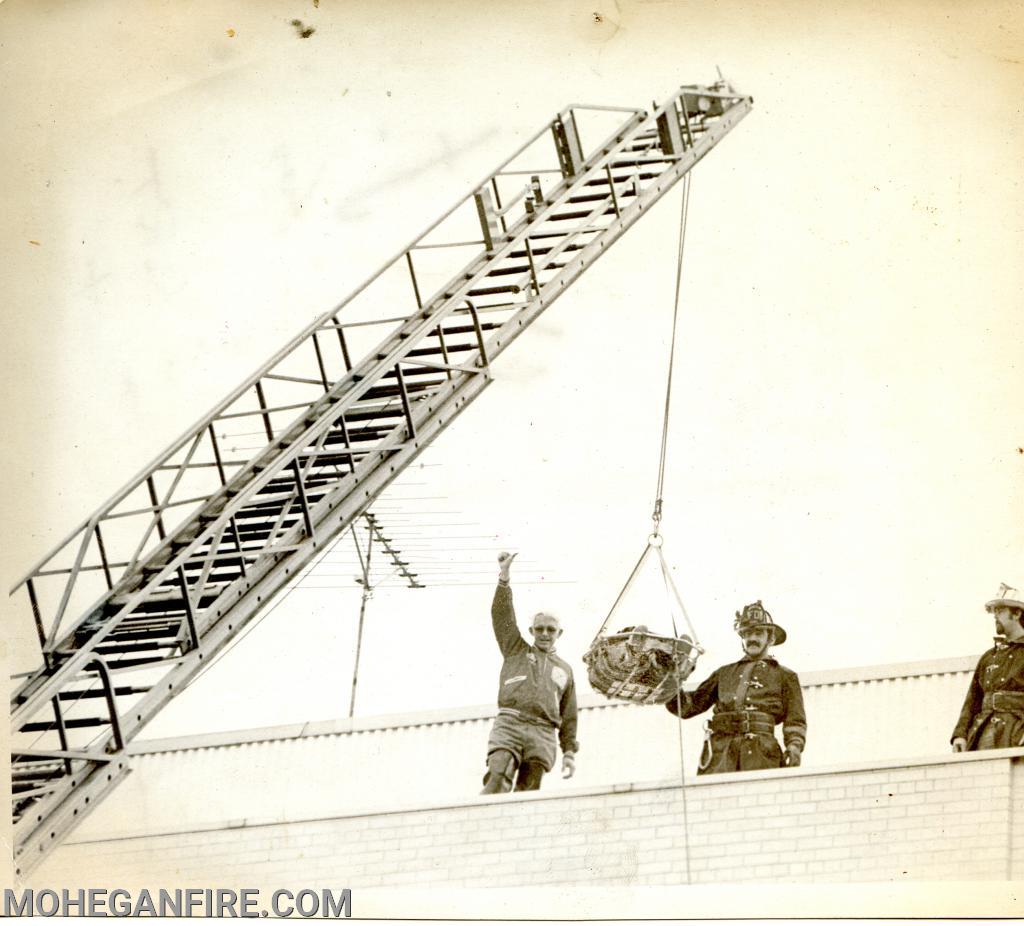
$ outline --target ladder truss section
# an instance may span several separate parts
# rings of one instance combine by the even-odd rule
[[[16,678],[12,698],[12,760],[16,869],[23,876],[128,772],[125,744],[345,528],[366,513],[376,496],[491,382],[491,362],[594,261],[748,112],[753,102],[722,82],[709,86],[684,86],[654,112],[579,106],[568,107],[335,309],[325,312],[86,519],[15,586],[38,638],[39,663]]]

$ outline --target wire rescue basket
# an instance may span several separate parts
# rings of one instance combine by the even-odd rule
[[[691,673],[702,650],[688,635],[673,637],[655,634],[640,626],[609,635],[597,637],[582,659],[588,668],[588,678],[592,687],[608,697],[645,705],[666,703],[671,700]]]

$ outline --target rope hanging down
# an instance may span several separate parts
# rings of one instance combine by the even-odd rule
[[[683,178],[678,240],[672,325],[658,468],[658,472],[652,520],[652,531],[646,547],[595,636],[594,643],[598,641],[609,621],[635,580],[647,558],[656,553],[666,588],[666,592],[670,592],[685,620],[696,650],[700,651],[696,632],[678,593],[661,549],[662,541],[660,526],[663,510],[663,498],[671,404],[671,397],[681,289],[681,279],[686,236],[691,175],[687,173]],[[674,636],[679,637],[673,609],[669,607]]]
[[[690,173],[683,177],[672,328],[656,488],[651,531],[644,550],[600,627],[584,657],[591,686],[608,696],[641,704],[665,703],[675,698],[676,704],[686,866],[686,883],[691,883],[688,809],[685,790],[686,776],[682,728],[681,685],[694,669],[697,658],[703,651],[662,551],[661,525],[672,386],[690,186]],[[604,636],[604,630],[650,557],[656,557],[660,568],[673,634],[671,638],[649,632],[644,625],[627,627],[618,633]],[[685,620],[690,635],[679,636],[673,601]]]
[[[674,304],[668,369],[657,482],[654,507],[652,516],[654,537],[658,535],[662,516],[663,492],[667,447],[675,348],[681,288],[681,279],[687,222],[691,174],[687,173],[683,178],[675,287]]]

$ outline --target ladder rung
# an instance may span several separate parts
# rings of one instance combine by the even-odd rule
[[[68,718],[63,721],[64,729],[74,729],[101,726],[110,724],[109,718]],[[26,723],[19,728],[19,732],[41,732],[57,730],[58,726],[56,721],[39,721]]]
[[[166,597],[152,596],[136,604],[132,610],[132,614],[145,614],[149,615],[158,614],[166,616],[168,619],[179,620],[183,619],[185,615],[184,601],[176,589],[177,594]],[[200,609],[213,600],[205,595],[199,603],[193,607]],[[114,608],[123,606],[125,600],[112,599],[111,603]],[[118,652],[119,648],[115,647],[113,651]]]
[[[101,644],[94,650],[101,655],[121,655],[126,653],[151,651],[169,648],[177,645],[176,641],[164,642],[145,640],[144,641],[130,642],[126,641],[116,645],[109,645]],[[184,605],[179,602],[179,606],[184,612]]]
[[[576,210],[553,214],[546,217],[546,221],[563,221],[574,220],[588,217],[593,210]],[[610,206],[610,198],[609,203]]]
[[[545,220],[555,222],[573,220],[586,217],[591,214],[591,211],[578,211],[562,213],[550,216]],[[614,214],[614,209],[610,206],[603,211],[603,215]]]
[[[51,780],[61,777],[64,768],[62,760],[40,757],[22,757],[11,765],[12,781],[25,782]]]
[[[456,334],[460,334],[475,333],[475,328],[471,325],[455,326],[443,329],[442,332],[445,337]],[[481,322],[480,326],[482,330],[487,331],[497,329],[501,327],[501,323],[495,322]],[[427,336],[436,337],[436,331]]]
[[[152,657],[144,657],[131,659],[111,660],[107,662],[108,669],[112,671],[131,668],[136,668],[148,664],[166,662],[169,658],[162,656],[154,656]]]
[[[575,203],[596,202],[609,199],[609,195],[606,191],[601,193],[583,194],[568,198],[568,202]],[[622,194],[627,195],[631,192],[625,189]]]
[[[409,351],[406,357],[436,357],[440,361],[443,356],[438,346],[428,348],[415,348]],[[448,353],[467,351],[478,349],[479,345],[475,342],[468,343],[462,342],[446,343],[445,347]],[[402,371],[403,377],[409,375],[416,375],[416,371],[403,367]],[[438,370],[424,367],[421,372],[437,375]],[[384,376],[393,376],[394,372],[390,371]]]
[[[388,397],[398,397],[400,393],[399,387],[387,385],[385,386],[375,386],[368,390],[365,396],[372,396],[373,398]],[[407,384],[406,393],[414,393],[424,392],[431,388],[440,386],[447,382],[447,378],[429,383],[421,384]],[[417,388],[410,388],[414,385]]]
[[[64,691],[60,692],[58,696],[61,701],[76,701],[80,699],[87,699],[105,697],[105,692],[101,689],[90,689],[86,690],[78,690]],[[116,686],[114,689],[115,696],[125,696],[145,693],[150,690],[148,686]]]
[[[373,420],[377,418],[387,418],[402,417],[404,413],[399,405],[388,404],[388,405],[356,411],[351,409],[344,414],[344,419],[347,424],[353,421],[362,421]],[[340,436],[341,432],[340,428],[336,428],[331,434]],[[357,404],[356,408],[363,408]]]
[[[641,180],[648,180],[657,178],[660,174],[651,172],[632,172],[619,176],[613,175],[613,179],[616,184],[620,184],[625,183],[635,177]],[[607,175],[604,175],[586,182],[583,186],[608,185]],[[625,195],[627,191],[618,191],[617,196]]]
[[[468,292],[468,296],[474,296],[493,295],[511,293],[517,293],[521,291],[520,286],[491,286],[489,287],[481,287],[473,289]]]
[[[150,641],[168,639],[175,640],[180,630],[180,621],[177,627],[163,631],[157,631],[153,630],[133,632],[115,632],[104,638],[104,643],[115,644],[127,643],[131,644],[143,641]]]
[[[534,257],[543,256],[554,250],[554,246],[545,247],[544,245],[539,247],[530,247]],[[582,250],[586,245],[578,243],[570,244],[563,248],[563,252]],[[516,251],[511,252],[511,256],[519,257],[526,256],[526,250]]]

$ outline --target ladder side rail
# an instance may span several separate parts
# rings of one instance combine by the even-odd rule
[[[415,414],[438,433],[491,381],[486,365],[486,352],[495,357],[525,329],[524,315],[531,320],[559,296],[607,246],[637,220],[647,206],[660,198],[683,173],[692,168],[749,109],[749,104],[739,111],[726,114],[720,130],[703,138],[685,158],[677,159],[665,173],[672,173],[668,183],[651,183],[616,220],[599,232],[569,264],[565,265],[557,275],[539,286],[535,295],[505,321],[485,348],[481,339],[479,357],[484,364],[482,377],[464,371],[457,382],[450,382],[431,399],[431,407],[415,409]],[[316,507],[323,521],[334,520],[334,533],[342,530],[360,511],[365,511],[383,488],[437,436],[416,424],[419,440],[402,440],[402,424],[393,428],[385,446],[379,443],[376,448],[377,462],[359,487],[358,480],[344,478]],[[256,580],[255,588],[248,583],[240,604],[249,611],[250,618],[261,609],[260,597],[268,597],[294,577],[271,565],[264,577]],[[171,674],[185,682],[202,667],[203,649],[218,643],[211,639],[172,664]],[[220,647],[229,641],[242,625],[236,616],[228,623],[227,614],[217,611],[217,621],[210,625],[221,635]],[[307,542],[304,549],[297,543],[288,562],[299,568],[316,553],[317,544]],[[171,696],[162,684],[153,688],[147,698],[146,712],[159,709],[159,702],[165,703]],[[296,523],[281,539],[282,543],[300,540],[306,526],[298,518]],[[128,717],[124,736],[128,739],[142,725]],[[446,317],[456,311],[454,298],[438,312]],[[427,328],[440,323],[440,318],[435,314],[425,323]],[[297,453],[309,446],[300,436]],[[260,587],[270,594],[262,596],[255,594]],[[292,454],[279,469],[298,457]],[[176,565],[172,563],[165,568],[169,573]],[[79,791],[75,798],[80,799],[84,791]],[[345,503],[338,508],[337,500]],[[553,202],[550,211],[558,206]],[[238,610],[228,612],[235,616]]]
[[[545,285],[543,292],[537,295],[538,309],[543,308],[542,303],[550,304],[564,290],[565,285],[581,273],[587,265],[606,245],[595,242],[588,253],[583,255],[575,262],[577,266],[566,269],[560,278],[556,278]],[[693,152],[687,163],[677,164],[673,169],[672,183],[702,158],[733,125],[725,124],[716,136],[703,139]],[[495,353],[498,353],[506,347],[522,329],[519,316],[527,310],[523,309],[521,313],[513,316],[506,321],[495,338]],[[639,202],[631,209],[632,215],[627,216],[617,227],[609,227],[608,233],[618,237],[636,220],[647,203]],[[659,187],[647,192],[647,199],[652,203],[668,189],[667,185],[664,191]],[[481,359],[486,363],[486,355],[481,344]],[[733,123],[746,114],[744,112],[732,120]],[[507,332],[512,336],[500,337],[503,332]],[[335,491],[340,493],[344,489],[339,486]],[[430,414],[429,408],[423,414]]]
[[[123,753],[101,763],[89,763],[61,802],[47,801],[47,807],[36,810],[33,816],[42,817],[33,827],[23,826],[15,837],[14,865],[16,877],[23,878],[35,867],[61,842],[68,832],[80,823],[131,771],[127,754]]]
[[[400,261],[440,225],[471,199],[475,191],[488,183],[535,142],[550,131],[553,121],[549,121],[451,207],[334,307],[325,311],[260,366],[225,398],[188,428],[164,450],[157,455],[79,524],[50,551],[32,565],[10,590],[11,595],[31,578],[57,554],[104,514],[145,483],[146,477],[154,472],[200,432],[211,424],[216,418],[304,343],[329,320],[343,310],[373,283]]]
[[[426,322],[419,318],[410,320],[399,334],[406,338],[405,345],[405,351],[399,349],[395,359],[412,347],[415,342],[410,334],[417,330],[420,335],[426,333],[440,321],[440,317],[431,316]],[[575,178],[575,182],[568,185],[563,191],[563,195],[549,205],[548,211],[558,207],[560,199],[564,198],[573,188],[585,182],[590,173],[600,169],[600,156],[593,156],[589,159],[592,163],[590,170],[583,172]],[[512,248],[520,237],[519,233],[510,236],[502,250],[506,252]],[[378,363],[377,368],[378,373],[382,372],[390,366],[390,360],[385,360]],[[471,278],[462,282],[459,289],[468,290],[475,281]],[[370,386],[371,382],[367,382],[363,390],[357,389],[351,396],[349,404],[358,398],[358,394]],[[476,261],[481,267],[474,276],[480,276],[487,263],[486,258]],[[158,579],[151,582],[150,586],[155,587],[164,578],[164,570],[158,573]],[[271,474],[267,473],[259,482],[259,488],[268,481]],[[524,228],[528,223],[525,219],[518,224]],[[368,380],[376,381],[377,376],[367,376]],[[198,542],[203,542],[208,538],[202,535]],[[623,136],[619,133],[618,140],[622,141]],[[609,151],[605,150],[601,156],[607,155]],[[456,292],[456,298],[462,293]],[[386,338],[382,345],[388,343]],[[258,456],[257,463],[262,459]],[[651,120],[645,120],[644,125]],[[362,372],[358,367],[356,372]],[[168,542],[166,540],[164,546],[166,547]],[[633,130],[638,131],[639,126]],[[408,328],[411,323],[413,328]],[[236,503],[235,510],[239,507]],[[194,547],[196,543],[189,545]],[[218,521],[217,526],[221,526]],[[466,277],[470,276],[467,272]],[[252,493],[244,493],[248,495]]]
[[[122,718],[123,736],[127,742],[259,613],[265,603],[284,587],[320,550],[311,543],[294,551],[288,563],[293,567],[291,574],[271,569],[253,580],[230,611],[223,610],[208,627],[198,648],[173,661],[168,672],[151,690],[144,701],[134,706],[130,714]],[[489,372],[481,370],[484,375],[467,375],[461,387],[452,382],[446,388],[447,393],[422,431],[423,441],[407,442],[385,462],[389,465],[380,465],[360,484],[361,494],[346,487],[335,489],[319,525],[325,536],[334,537],[365,512],[396,476],[418,457],[426,447],[491,381]],[[42,819],[31,832],[19,835],[19,848],[22,855],[32,842],[34,850],[20,864],[17,873],[22,876],[43,858],[82,817],[73,810],[93,807],[112,785],[101,773],[91,773],[89,777],[57,794],[35,811]],[[111,754],[111,761],[121,766],[123,749]],[[56,823],[49,814],[60,814]]]
[[[173,506],[186,504],[199,505],[214,496],[216,484],[206,497],[194,497],[181,501],[173,497],[174,490],[189,464],[189,458],[176,467],[166,462],[192,438],[193,444],[188,457],[208,434],[214,446],[210,448],[217,462],[195,464],[199,466],[215,466],[223,470],[212,431],[215,422],[227,412],[233,402],[244,396],[254,384],[259,391],[261,379],[272,375],[272,370],[303,348],[307,340],[313,340],[314,350],[320,346],[314,341],[317,331],[324,328],[329,319],[337,328],[337,308],[323,314],[310,327],[279,352],[259,370],[152,463],[93,515],[79,531],[71,534],[63,545],[59,545],[12,589],[12,593],[29,580],[40,574],[44,566],[65,547],[80,537],[80,544],[83,552],[95,536],[98,544],[102,544],[99,522],[109,517],[121,517],[138,512],[113,512],[112,508],[151,478],[156,470],[176,470],[174,482],[162,500],[151,508],[153,516],[139,544],[123,566],[124,557],[115,558],[114,568],[123,570],[122,576],[135,565],[154,526],[163,527],[162,515]],[[346,305],[376,279],[404,256],[408,258],[411,249],[469,199],[469,194],[436,221],[409,246],[345,300],[342,306]],[[67,580],[57,613],[52,620],[47,642],[51,645],[79,571],[79,562],[71,570],[48,570],[46,575],[67,574]],[[550,129],[550,123],[519,147],[517,152],[505,161],[499,170],[510,163],[546,132]],[[101,548],[102,564],[110,585],[111,566]],[[620,140],[628,122],[617,132]],[[321,359],[318,349],[315,356]],[[633,121],[639,117],[634,112]],[[259,414],[254,411],[243,414]]]
[[[703,155],[704,151],[698,151],[691,159],[691,163],[687,165],[681,166],[676,171],[677,176],[676,179],[692,166]],[[714,138],[710,138],[701,141],[703,142],[701,147],[706,150],[710,150],[714,143],[718,140]],[[482,342],[481,345],[481,357],[486,365],[486,355],[483,349]],[[626,222],[621,224],[620,232],[626,228],[630,223]],[[643,208],[643,204],[639,204],[637,208],[637,212]],[[466,300],[472,311],[473,307],[471,301]],[[581,269],[585,262],[581,260],[579,263]],[[478,329],[478,339],[480,336],[479,327]],[[724,130],[723,132],[720,134],[724,134]],[[514,328],[519,326],[513,326]],[[657,189],[655,192],[658,193]]]
[[[148,564],[170,556],[154,575],[129,594],[127,602],[89,637],[88,646],[81,648],[43,681],[39,676],[28,679],[15,694],[14,701],[23,700],[11,711],[13,728],[35,713],[62,682],[80,671],[91,649],[100,644],[139,603],[155,592],[192,554],[195,549],[209,541],[267,484],[291,464],[308,445],[315,442],[321,430],[331,427],[402,358],[426,335],[456,309],[457,296],[430,313],[421,313],[407,337],[392,339],[396,345],[380,359],[371,359],[368,373],[350,386],[339,399],[333,393],[320,399],[292,428],[302,428],[301,433],[281,435],[212,498],[210,507],[218,507],[219,513],[193,539],[183,545],[179,533],[168,536],[147,560]],[[67,633],[56,649],[68,648],[76,631],[104,603],[125,589],[116,585],[112,593],[103,594]],[[475,278],[462,281],[459,290],[471,288]],[[359,481],[358,465],[353,477]]]
[[[273,595],[289,583],[323,545],[306,544],[305,548],[295,548],[291,574],[272,569],[273,563],[267,562],[262,575],[251,573],[245,589],[236,589],[242,608],[225,606],[206,608],[216,616],[203,622],[200,647],[163,666],[168,671],[141,702],[133,705],[131,712],[121,718],[123,739],[127,742],[235,636],[239,633]],[[477,372],[484,375],[464,374],[463,384],[469,384],[470,395],[460,395],[458,383],[450,385],[434,414],[424,413],[430,420],[425,423],[422,441],[399,441],[399,445],[381,449],[379,465],[359,486],[337,488],[322,510],[323,516],[318,525],[332,537],[345,530],[354,519],[368,509],[396,475],[422,452],[438,432],[449,424],[490,380],[488,371],[482,368]],[[91,797],[109,787],[102,775],[95,775],[77,786],[65,788],[34,810],[43,819],[37,828],[44,833],[54,828],[48,817],[49,810],[63,812],[62,802],[71,801],[81,806],[88,805]],[[302,525],[297,525],[281,541],[286,544],[299,540]],[[108,745],[112,763],[125,753]],[[36,838],[33,834],[19,834],[19,843],[27,843]],[[66,814],[68,830],[78,821],[74,816]],[[394,453],[405,455],[406,459],[394,464]],[[45,836],[40,843],[41,851],[50,838]]]
[[[591,155],[589,161],[595,161],[606,154],[613,141],[622,141],[630,127],[637,132],[640,115],[635,115],[609,136],[596,153]],[[193,441],[193,451],[198,441],[208,434],[210,427],[216,419],[216,409],[212,420],[209,416],[202,420],[199,430],[195,433],[186,434],[183,440],[174,446],[179,450],[191,437]],[[409,337],[408,323],[417,321],[417,317],[413,315],[404,326],[387,336],[377,347],[377,351],[382,351],[397,337]],[[293,343],[277,354],[271,363],[277,364],[286,359],[290,352],[304,345],[305,341],[311,339],[317,332],[313,330],[308,338],[295,339]],[[154,515],[146,532],[147,536],[155,524],[159,522],[161,514],[172,501],[169,494],[164,498],[163,504],[155,506]],[[463,276],[468,277],[471,269],[475,265],[479,268],[487,265],[488,258],[486,254],[481,254],[464,269]],[[445,298],[448,294],[446,290],[451,290],[451,285],[458,276],[447,284],[440,288],[436,294],[432,297],[429,304]],[[253,384],[259,385],[259,378],[252,378],[235,391],[234,395],[239,396],[244,395]],[[573,178],[571,182],[565,181],[560,185],[563,193],[581,182],[585,174],[581,174]],[[126,488],[121,494],[124,495],[129,494],[139,485],[143,484],[150,474],[145,474],[136,480],[136,486]],[[358,367],[347,374],[346,378],[355,379],[369,374],[362,369]],[[527,147],[549,128],[550,124],[530,141],[520,148],[519,152],[504,163],[510,163],[523,150]],[[145,541],[145,537],[129,561],[129,566],[134,565],[137,558]],[[69,592],[70,586],[77,573],[77,569],[69,576],[68,586],[65,590],[65,600]],[[87,533],[82,540],[82,549],[89,544],[89,537]],[[209,501],[215,498],[218,493],[214,490],[207,497]],[[517,224],[522,225],[528,220],[525,214]],[[321,322],[331,316],[327,313],[317,321]],[[91,522],[86,525],[87,529],[95,530]],[[87,610],[87,614],[94,610],[97,605],[95,604]],[[506,244],[502,251],[510,250],[510,245]],[[222,412],[226,405],[222,403],[218,408]],[[169,457],[166,453],[161,459],[161,463]],[[260,414],[260,410],[253,410],[252,415]],[[435,222],[431,229],[436,228],[439,222]],[[421,240],[428,232],[421,236],[416,241]],[[24,581],[34,576],[28,575]],[[461,202],[466,203],[467,197]],[[63,607],[59,613],[63,614]],[[178,468],[179,475],[182,470]],[[131,571],[126,568],[125,572]],[[395,259],[397,261],[402,255]],[[161,548],[157,547],[155,552]],[[62,605],[67,602],[63,600]],[[313,323],[315,328],[317,323]],[[51,630],[51,640],[53,635]]]

